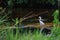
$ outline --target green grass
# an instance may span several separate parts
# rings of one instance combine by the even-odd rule
[[[25,34],[20,34],[18,29],[17,27],[16,29],[16,34],[13,34],[13,28],[9,28],[11,27],[8,25],[6,25],[6,28],[2,29],[0,29],[0,40],[60,40],[60,27],[58,26],[59,22],[58,18],[57,20],[58,13],[57,15],[55,14],[59,12],[55,12],[54,15],[54,25],[51,30],[52,30],[50,35],[43,35],[43,34],[36,31],[35,32],[33,35],[29,30],[29,33],[28,34],[24,33]],[[19,21],[17,18],[15,21],[15,27],[16,25],[16,28]],[[21,22],[20,25],[22,25]],[[1,23],[2,24],[4,21]],[[1,19],[1,21],[2,21],[2,20]]]
[[[0,34],[0,38],[2,36],[4,37],[1,39],[6,40],[60,40],[60,28],[58,27],[53,27],[50,35],[44,35],[40,33],[37,32],[37,31],[33,34],[29,32],[28,34],[24,33],[25,34],[19,34],[19,31],[16,27],[16,32],[17,30],[16,34],[13,34],[13,30],[9,28],[10,29],[5,30],[7,29],[3,30]],[[4,34],[4,30],[6,32],[5,36],[3,36]],[[3,38],[6,37],[5,39]]]

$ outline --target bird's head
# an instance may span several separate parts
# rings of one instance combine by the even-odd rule
[[[39,16],[40,21],[41,20],[41,16]]]

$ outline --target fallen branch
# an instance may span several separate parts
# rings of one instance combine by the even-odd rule
[[[45,13],[48,13],[48,11],[44,11],[46,12],[43,12],[36,14],[35,13],[27,17],[24,17],[22,21],[26,20],[33,17],[36,17]]]

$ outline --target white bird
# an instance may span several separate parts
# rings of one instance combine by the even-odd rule
[[[42,16],[39,16],[39,20],[40,26],[44,26],[46,24],[42,21],[44,20],[40,17]]]
[[[46,24],[42,21],[46,21],[42,19],[40,15],[39,17],[39,20],[41,28],[40,32],[43,33],[47,34],[49,36],[51,32],[51,30],[50,26],[44,25]]]

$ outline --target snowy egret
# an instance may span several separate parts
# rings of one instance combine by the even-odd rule
[[[47,27],[43,21],[44,20],[40,17],[42,16],[39,16],[39,20],[41,29],[40,32],[44,34],[48,34],[47,35],[51,33],[51,29]],[[45,28],[46,27],[48,28]]]
[[[40,15],[39,18],[40,26],[44,26],[45,24],[43,21],[43,20]]]

